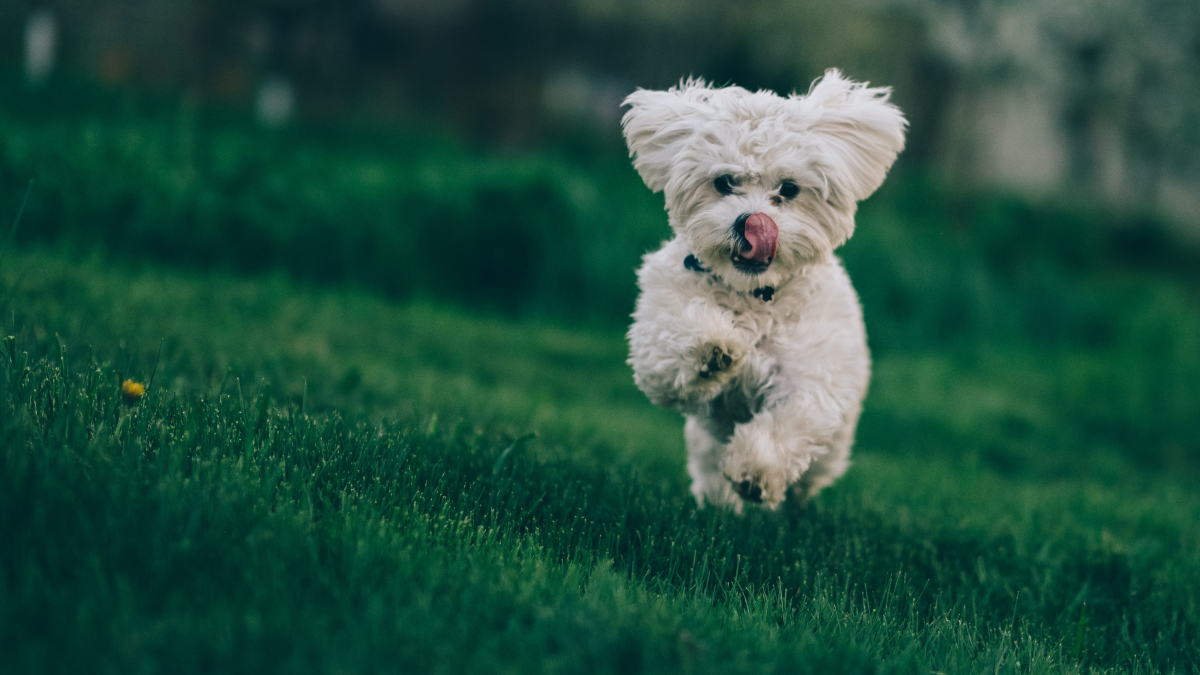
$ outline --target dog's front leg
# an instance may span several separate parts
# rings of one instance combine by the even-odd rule
[[[743,330],[735,326],[733,314],[705,298],[694,298],[686,303],[670,303],[645,294],[639,302],[629,334],[631,350],[629,362],[633,367],[637,386],[657,405],[675,408],[685,413],[694,413],[715,396],[738,370],[748,349],[748,339]]]

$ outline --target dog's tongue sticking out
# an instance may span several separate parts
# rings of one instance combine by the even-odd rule
[[[770,217],[763,213],[754,213],[745,221],[744,232],[744,237],[750,247],[738,253],[743,258],[763,263],[770,263],[776,254],[778,238],[778,228],[776,224]]]

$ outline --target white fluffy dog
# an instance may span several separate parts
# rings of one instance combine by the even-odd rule
[[[804,94],[781,97],[769,91],[751,92],[738,87],[714,88],[693,79],[667,91],[639,90],[628,97],[622,125],[634,166],[650,189],[663,192],[674,237],[645,258],[638,275],[641,292],[628,336],[636,384],[655,403],[684,413],[692,489],[699,503],[726,504],[740,511],[745,499],[774,509],[790,496],[800,504],[844,473],[871,370],[859,300],[834,250],[852,236],[857,203],[876,190],[904,144],[905,118],[888,100],[891,90],[849,81],[831,69]]]

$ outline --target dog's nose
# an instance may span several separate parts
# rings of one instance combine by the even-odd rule
[[[752,214],[748,213],[743,213],[734,221],[734,230],[738,237],[745,237],[745,227],[747,221]]]

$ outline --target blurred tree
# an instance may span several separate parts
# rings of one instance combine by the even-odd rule
[[[1200,235],[1200,100],[1200,4],[1190,0],[1014,0],[950,0],[919,5],[931,29],[931,50],[949,63],[957,82],[949,104],[955,127],[945,138],[944,158],[961,174],[982,182],[1007,184],[1040,194],[1065,188],[1135,212],[1163,212]]]

